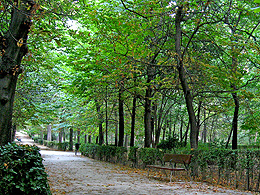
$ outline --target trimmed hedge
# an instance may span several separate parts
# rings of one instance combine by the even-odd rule
[[[10,144],[0,147],[0,194],[6,195],[9,194],[16,194],[27,195],[25,194],[36,195],[40,194],[43,195],[49,195],[51,194],[44,166],[43,165],[41,156],[39,152],[39,148],[35,146],[22,145],[18,145],[14,143]]]
[[[69,146],[69,142],[64,142],[60,143],[56,141],[51,141],[43,140],[39,138],[35,138],[33,139],[35,142],[48,147],[51,148],[64,151],[68,150]]]
[[[111,146],[103,146],[92,144],[81,144],[80,150],[83,155],[93,158],[110,162],[132,165],[134,167],[141,168],[145,168],[147,164],[159,164],[163,157],[164,153],[192,154],[192,161],[190,165],[190,170],[194,180],[199,181],[206,181],[213,184],[228,186],[242,190],[259,191],[260,181],[260,150],[253,149],[243,150],[235,150],[211,147],[213,148],[204,148],[196,150],[192,150],[185,148],[171,150],[164,150],[152,148],[142,148],[132,147],[128,148]]]
[[[123,147],[110,146],[106,146],[102,145],[102,146],[94,144],[81,144],[79,150],[81,153],[81,154],[92,158],[106,161],[116,163],[120,163],[124,164],[126,162],[127,158],[127,148]]]

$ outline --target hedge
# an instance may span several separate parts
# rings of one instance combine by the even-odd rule
[[[49,185],[48,184],[47,175],[45,169],[43,165],[41,156],[39,152],[39,148],[35,146],[22,145],[18,145],[14,143],[10,144],[0,147],[0,194],[6,195],[9,194],[17,194],[26,195],[24,194],[37,195],[39,194],[44,195],[49,195],[51,194]]]
[[[219,148],[206,148],[195,150],[191,150],[186,148],[171,150],[172,151],[152,148],[142,148],[132,147],[128,148],[111,146],[101,146],[93,144],[81,144],[80,150],[83,155],[100,160],[111,162],[131,165],[138,168],[145,168],[147,164],[159,164],[160,160],[162,160],[164,153],[192,154],[192,161],[190,165],[191,174],[194,180],[199,181],[205,181],[214,184],[222,185],[245,190],[259,191],[260,177],[260,149],[235,150]]]

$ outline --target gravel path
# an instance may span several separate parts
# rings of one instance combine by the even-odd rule
[[[157,180],[153,178],[148,178],[147,173],[143,170],[138,170],[123,166],[99,161],[78,155],[77,156],[72,152],[67,152],[47,150],[49,148],[42,148],[41,153],[44,160],[43,162],[49,177],[49,181],[52,192],[55,195],[65,194],[72,195],[90,194],[97,195],[95,194],[118,195],[164,195],[195,194],[199,195],[204,194],[233,194],[239,195],[254,194],[249,192],[241,192],[213,186],[197,182],[183,182],[171,183]],[[22,137],[22,143],[25,143]]]

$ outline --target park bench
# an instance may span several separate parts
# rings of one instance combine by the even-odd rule
[[[163,161],[161,161],[161,166],[159,165],[147,165],[148,169],[148,178],[149,176],[149,172],[151,168],[164,170],[167,178],[167,174],[165,170],[169,170],[171,174],[170,175],[170,181],[171,183],[172,174],[173,172],[178,171],[187,171],[190,177],[189,170],[189,164],[191,163],[191,159],[192,155],[180,154],[166,154],[168,153],[164,154]],[[181,163],[182,167],[178,166],[177,168],[177,164],[180,165]],[[168,167],[167,165],[168,163]]]

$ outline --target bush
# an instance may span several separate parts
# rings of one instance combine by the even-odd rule
[[[174,136],[172,137],[170,137],[165,140],[161,141],[158,145],[157,148],[163,149],[167,149],[171,150],[172,149],[181,147],[183,144],[177,140],[179,139]]]
[[[58,150],[61,150],[66,151],[69,145],[69,142],[64,142],[62,143],[55,143],[55,144],[58,148]]]
[[[17,194],[26,195],[24,194],[36,195],[40,194],[43,195],[47,195],[51,194],[49,185],[48,184],[47,175],[45,169],[43,165],[41,156],[39,152],[39,148],[35,146],[21,145],[16,145],[15,143],[9,144],[0,147],[0,194]]]
[[[146,165],[151,164],[155,164],[157,160],[158,161],[162,161],[164,153],[164,152],[158,149],[152,148],[140,148],[138,151],[138,159],[140,159],[145,167]]]

